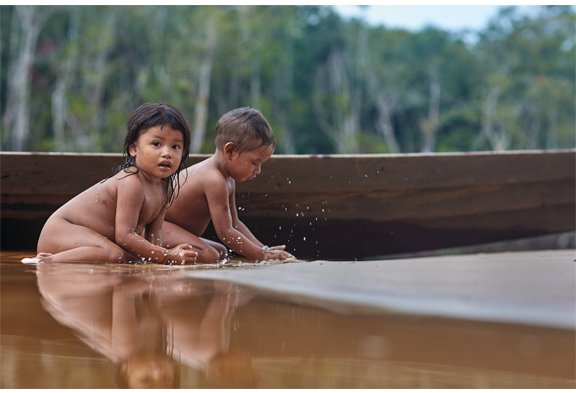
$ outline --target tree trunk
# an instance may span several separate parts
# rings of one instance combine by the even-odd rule
[[[7,77],[7,98],[6,107],[2,119],[2,125],[5,131],[4,135],[3,144],[11,145],[11,128],[15,113],[15,91],[14,76],[18,68],[16,61],[10,61],[9,63]],[[19,41],[20,33],[20,22],[17,11],[14,6],[11,19],[10,38],[8,50],[8,59],[14,59],[18,58]]]
[[[30,92],[30,72],[34,61],[37,41],[40,30],[45,19],[37,14],[38,8],[34,6],[25,5],[21,6],[14,6],[20,21],[20,29],[22,36],[18,41],[19,51],[16,61],[10,65],[10,72],[7,102],[7,110],[4,117],[4,125],[6,129],[11,135],[11,140],[10,149],[16,151],[21,151],[27,148],[30,130],[29,106]]]
[[[421,129],[423,140],[421,152],[434,152],[436,143],[436,135],[438,131],[440,123],[439,119],[440,105],[440,95],[441,91],[438,66],[433,66],[430,71],[430,93],[429,100],[428,119],[421,124]]]
[[[65,126],[68,116],[68,103],[66,96],[71,80],[77,65],[78,57],[78,33],[80,22],[80,7],[72,7],[71,12],[70,26],[68,32],[67,56],[61,68],[57,78],[56,87],[52,95],[52,114],[54,134],[54,150],[61,152],[68,150],[65,138]]]
[[[384,137],[390,153],[400,153],[400,149],[395,136],[392,121],[392,117],[395,107],[397,106],[393,99],[385,99],[382,93],[376,97],[375,103],[378,111],[378,116],[375,122],[375,127]]]
[[[79,142],[79,149],[87,151],[93,151],[95,147],[99,145],[98,141],[102,131],[103,124],[102,103],[104,92],[105,83],[108,71],[108,58],[113,47],[116,37],[118,13],[118,9],[114,8],[104,16],[105,22],[103,27],[102,36],[100,37],[98,50],[94,64],[94,81],[92,84],[90,103],[93,109],[93,113],[90,124],[89,130],[89,134],[79,139],[74,138],[74,140]]]
[[[288,35],[284,41],[285,54],[283,59],[284,61],[279,65],[280,71],[276,73],[275,84],[275,97],[274,102],[276,116],[278,123],[282,126],[282,131],[279,150],[286,154],[296,154],[296,150],[293,133],[288,118],[289,107],[293,99],[293,79],[294,71],[293,67],[294,49],[294,41],[292,37]]]
[[[198,95],[195,107],[195,119],[190,151],[194,154],[200,153],[205,135],[208,116],[208,109],[210,90],[210,81],[213,58],[217,40],[216,35],[216,23],[215,16],[213,15],[207,20],[206,31],[205,52],[200,66]]]
[[[261,61],[258,55],[252,57],[251,65],[250,80],[251,103],[252,107],[260,110],[261,108],[260,98],[261,94]]]
[[[558,119],[558,111],[555,105],[552,105],[548,111],[548,132],[546,140],[546,144],[545,149],[557,149],[558,147],[557,141]]]

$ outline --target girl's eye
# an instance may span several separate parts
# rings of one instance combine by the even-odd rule
[[[154,141],[152,144],[157,147],[161,145],[160,144],[158,141]]]
[[[172,148],[176,150],[180,149],[180,146],[178,145],[174,145]]]

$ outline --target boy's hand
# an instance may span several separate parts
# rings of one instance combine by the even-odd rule
[[[269,247],[265,250],[271,251],[272,250],[283,250],[287,247],[285,245],[282,245],[278,246]]]
[[[164,264],[195,264],[197,259],[198,254],[191,245],[187,244],[180,244],[178,246],[168,250],[168,254]]]
[[[284,246],[278,246],[274,247],[271,247],[264,251],[264,260],[278,260],[295,259],[295,257],[289,253],[282,250],[286,247]],[[279,250],[278,247],[282,247]]]

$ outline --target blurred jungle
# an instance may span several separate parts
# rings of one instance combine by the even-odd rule
[[[269,119],[277,139],[276,154],[335,154],[433,152],[572,148],[575,144],[575,12],[572,6],[541,6],[528,15],[513,7],[503,7],[471,41],[464,38],[467,33],[429,27],[416,31],[368,25],[363,19],[344,19],[330,6],[16,6],[0,6],[1,42],[0,86],[1,144],[3,151],[122,152],[125,122],[132,111],[144,102],[166,102],[181,110],[190,123],[193,133],[191,153],[213,153],[216,120],[225,112],[244,105],[257,108]]]

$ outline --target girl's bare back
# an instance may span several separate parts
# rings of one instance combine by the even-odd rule
[[[119,173],[113,177],[91,187],[75,197],[60,208],[48,219],[41,233],[38,244],[38,253],[54,254],[73,249],[81,249],[76,253],[80,259],[97,260],[91,258],[102,258],[108,261],[111,254],[120,261],[136,259],[116,244],[117,201],[119,188],[128,189],[136,196],[142,195],[142,205],[138,217],[138,225],[134,233],[141,235],[146,224],[158,214],[162,207],[162,197],[146,191],[138,175],[128,175],[124,173]],[[72,257],[68,253],[63,260]]]

